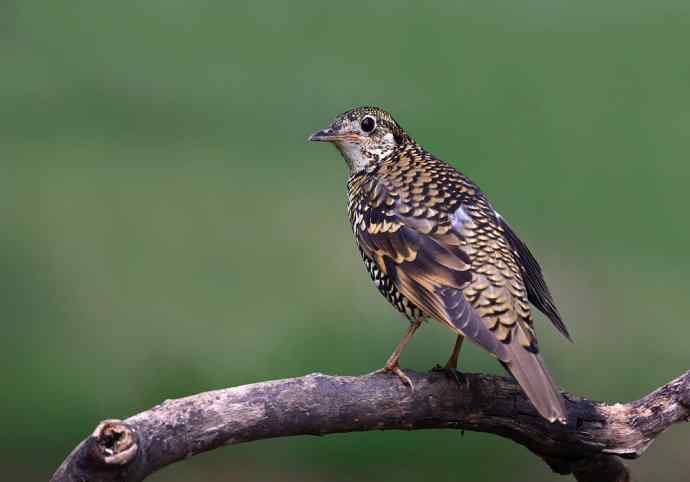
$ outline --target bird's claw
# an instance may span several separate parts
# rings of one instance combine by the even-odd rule
[[[436,364],[432,369],[433,372],[437,372],[445,374],[449,378],[453,379],[459,387],[460,386],[464,385],[467,386],[468,384],[468,380],[463,374],[453,367],[443,366]]]
[[[402,382],[410,387],[411,391],[414,391],[414,385],[410,377],[405,374],[396,364],[392,366],[385,366],[380,369],[375,371],[374,374],[390,373],[394,373],[400,378]]]

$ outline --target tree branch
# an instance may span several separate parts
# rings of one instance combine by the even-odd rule
[[[207,392],[175,400],[168,400],[153,408],[124,420],[106,420],[68,456],[52,477],[52,482],[74,482],[88,480],[129,482],[142,480],[155,471],[174,462],[221,446],[262,439],[298,435],[313,435],[372,430],[447,428],[493,433],[510,439],[526,447],[545,461],[558,474],[572,474],[580,482],[625,482],[631,478],[620,458],[638,458],[658,435],[673,423],[690,420],[690,371],[639,400],[624,404],[603,404],[565,393],[569,414],[567,427],[549,423],[539,417],[517,384],[510,379],[482,374],[464,374],[460,384],[443,372],[419,373],[406,371],[414,383],[414,391],[403,385],[396,375],[330,376],[316,373],[297,378],[271,381]]]

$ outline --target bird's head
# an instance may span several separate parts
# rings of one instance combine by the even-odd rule
[[[336,117],[328,127],[315,132],[308,137],[310,141],[332,142],[341,153],[347,163],[351,174],[366,170],[394,153],[398,148],[411,140],[405,132],[387,112],[377,107],[359,107],[346,112]]]

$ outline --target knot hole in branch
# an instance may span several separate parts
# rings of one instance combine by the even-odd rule
[[[101,422],[96,428],[91,436],[91,455],[93,459],[101,465],[110,466],[121,466],[127,464],[133,460],[138,451],[137,435],[134,429],[120,420],[114,419],[109,419]]]

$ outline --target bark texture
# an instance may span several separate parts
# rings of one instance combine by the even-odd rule
[[[150,474],[174,462],[222,446],[269,438],[375,430],[409,430],[435,428],[460,429],[497,434],[525,446],[560,474],[571,474],[580,482],[624,482],[632,479],[621,458],[638,458],[661,432],[673,424],[690,420],[690,371],[639,400],[627,403],[605,404],[564,393],[568,411],[568,425],[550,424],[538,415],[518,385],[511,379],[481,374],[462,374],[460,383],[443,372],[420,373],[406,371],[414,384],[414,391],[402,384],[396,375],[332,376],[316,373],[297,378],[269,381],[208,392],[165,402],[125,420],[105,420],[71,452],[52,477],[53,482],[113,481],[126,482],[143,480]]]

